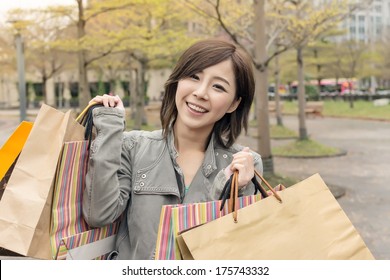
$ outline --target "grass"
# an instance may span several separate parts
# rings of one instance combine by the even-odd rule
[[[326,146],[322,144],[310,139],[304,140],[296,140],[289,143],[283,146],[273,147],[272,149],[272,153],[274,156],[293,157],[322,157],[339,155],[342,151],[337,148]]]
[[[298,137],[298,135],[295,131],[283,126],[274,125],[270,125],[270,137],[273,139],[289,139]],[[255,128],[256,126],[256,122],[255,120],[251,120],[249,124],[250,127]],[[256,136],[257,131],[253,132],[252,130],[251,134],[253,138],[254,137],[257,138],[257,134]]]
[[[293,178],[285,176],[276,173],[274,174],[264,174],[264,177],[267,181],[272,187],[276,187],[279,184],[281,184],[286,187],[289,187],[299,182],[300,181]],[[262,187],[263,185],[266,189],[267,188],[265,184],[263,182]]]
[[[373,102],[365,101],[360,100],[354,101],[354,108],[350,108],[349,102],[341,100],[337,101],[330,100],[326,100],[324,103],[324,109],[323,114],[324,116],[333,117],[361,118],[384,120],[390,120],[390,104],[385,106],[374,106]],[[283,101],[283,114],[298,114],[298,105],[296,101],[288,102],[290,101]]]
[[[142,130],[148,131],[152,131],[157,129],[154,125],[146,124],[142,124],[141,129]],[[126,130],[128,130],[129,131],[134,129],[134,121],[132,120],[126,120]]]
[[[286,139],[299,137],[296,131],[290,129],[283,126],[277,125],[270,125],[270,135],[272,139]]]

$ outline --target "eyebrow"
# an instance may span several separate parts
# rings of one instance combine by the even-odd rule
[[[219,76],[216,76],[213,78],[221,81],[224,82],[230,86],[230,83],[228,82],[229,81],[224,78]]]

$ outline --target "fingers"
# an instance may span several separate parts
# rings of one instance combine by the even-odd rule
[[[108,107],[116,108],[124,110],[124,106],[122,101],[118,95],[115,95],[105,94],[101,96],[95,96],[89,103],[95,102],[101,104],[103,104],[103,106]]]
[[[254,175],[254,161],[253,156],[248,147],[245,147],[243,150],[233,155],[233,159],[230,168],[233,173],[236,169],[239,173],[238,180],[239,187],[242,187],[247,185],[253,177]]]

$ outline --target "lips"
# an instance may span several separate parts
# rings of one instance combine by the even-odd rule
[[[194,111],[198,113],[205,113],[209,111],[204,108],[198,105],[197,105],[190,103],[187,102],[187,106],[193,111]]]

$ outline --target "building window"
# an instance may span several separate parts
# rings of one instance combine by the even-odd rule
[[[376,34],[379,35],[380,35],[382,30],[381,26],[377,26],[376,29]]]

